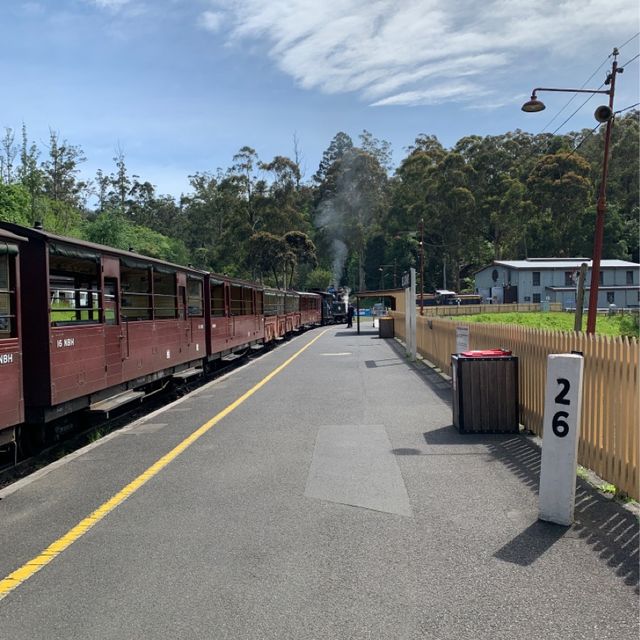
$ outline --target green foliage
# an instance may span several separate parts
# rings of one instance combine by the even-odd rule
[[[40,148],[30,141],[23,125],[21,142],[10,128],[0,140],[0,219],[30,225],[41,220],[46,229],[62,234],[86,237],[102,243],[240,277],[261,278],[286,286],[342,284],[361,290],[389,286],[410,266],[419,268],[421,252],[425,259],[425,291],[446,286],[459,290],[472,288],[474,273],[495,259],[592,255],[596,192],[601,176],[604,127],[595,136],[585,131],[558,136],[546,133],[534,135],[517,130],[494,136],[467,135],[447,150],[433,134],[419,134],[390,178],[391,146],[365,129],[355,142],[346,132],[338,132],[331,141],[313,178],[304,185],[296,141],[295,160],[280,155],[263,162],[251,145],[242,146],[227,169],[190,175],[191,191],[178,199],[157,193],[153,183],[129,173],[123,150],[117,149],[112,170],[99,170],[91,187],[79,176],[84,153],[53,130],[47,145]],[[640,111],[634,110],[616,118],[611,145],[603,258],[640,260],[639,155]],[[632,317],[620,319],[622,332],[637,336],[637,325]],[[86,205],[90,192],[95,199],[91,211]],[[420,246],[421,220],[424,224],[424,246]]]
[[[332,271],[318,267],[309,273],[306,279],[306,288],[310,290],[314,289],[326,291],[332,280]]]
[[[631,337],[640,337],[640,324],[639,320],[640,316],[640,312],[634,311],[636,312],[626,313],[618,317],[619,319],[619,330],[621,335]]]
[[[543,330],[572,332],[574,327],[574,314],[566,312],[513,312],[509,313],[489,313],[464,316],[464,321],[484,323],[503,324],[514,324]],[[635,330],[632,326],[633,321],[629,319],[630,315],[598,316],[596,324],[596,332],[603,335],[616,336],[625,335],[631,337],[640,337],[637,322],[637,314],[635,314]],[[586,328],[586,314],[583,318],[583,332]]]
[[[0,220],[21,225],[29,226],[30,197],[28,192],[21,184],[7,184],[0,182]]]
[[[183,265],[189,263],[189,254],[182,241],[166,236],[146,227],[133,224],[114,212],[104,212],[87,224],[84,229],[84,238],[90,241],[125,250],[131,250],[152,257]]]

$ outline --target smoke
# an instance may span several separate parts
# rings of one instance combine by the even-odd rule
[[[354,222],[363,223],[359,219],[363,210],[363,195],[357,179],[357,160],[358,156],[350,150],[343,155],[335,182],[335,189],[325,196],[318,206],[315,221],[316,228],[323,229],[330,243],[332,263],[333,280],[335,285],[339,286],[343,276],[348,255],[347,238],[347,226],[353,226]],[[355,213],[356,219],[346,219],[353,218]]]
[[[335,238],[331,241],[332,261],[332,266],[333,280],[336,286],[338,286],[343,273],[347,257],[348,251],[346,244],[341,239]]]

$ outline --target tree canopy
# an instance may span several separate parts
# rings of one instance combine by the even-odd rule
[[[595,199],[601,179],[603,132],[579,131],[562,135],[530,134],[518,130],[494,136],[466,136],[447,150],[433,133],[420,133],[393,171],[391,145],[365,130],[355,139],[341,131],[330,141],[311,180],[305,182],[299,164],[301,152],[295,137],[294,159],[281,155],[264,161],[250,145],[241,146],[226,170],[205,168],[189,177],[191,190],[177,197],[158,193],[152,181],[130,173],[124,149],[116,147],[112,167],[102,168],[88,181],[81,170],[86,158],[81,147],[52,129],[46,146],[30,142],[25,124],[19,134],[7,127],[0,139],[0,219],[30,226],[38,221],[51,231],[83,238],[230,275],[261,280],[266,284],[303,289],[345,285],[359,290],[392,284],[391,271],[397,276],[410,266],[418,266],[421,248],[425,257],[425,291],[446,285],[462,290],[471,286],[474,272],[494,259],[591,255],[595,215]],[[612,139],[603,257],[639,260],[639,110],[616,116]]]

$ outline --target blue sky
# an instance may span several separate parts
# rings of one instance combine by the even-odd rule
[[[233,155],[245,144],[254,147],[264,162],[278,155],[293,155],[295,133],[307,179],[316,171],[322,153],[339,130],[356,138],[363,129],[392,143],[396,163],[405,155],[404,149],[421,133],[434,134],[447,147],[463,136],[497,134],[518,128],[531,132],[552,131],[586,99],[580,96],[548,126],[572,95],[541,93],[548,110],[534,115],[519,111],[534,86],[580,87],[616,47],[630,40],[619,53],[620,64],[638,55],[639,15],[636,0],[484,0],[257,0],[3,0],[0,22],[0,70],[4,85],[0,126],[19,130],[24,121],[31,139],[44,146],[51,127],[88,156],[82,172],[90,178],[98,167],[111,173],[116,148],[122,148],[130,171],[157,185],[159,192],[175,195],[188,191],[188,174],[230,167]],[[618,78],[615,108],[623,108],[639,101],[638,58]],[[594,127],[593,110],[608,97],[594,97],[559,132]],[[609,60],[587,84],[587,88],[598,88],[605,76]]]

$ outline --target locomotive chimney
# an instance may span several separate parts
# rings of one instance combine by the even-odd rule
[[[34,228],[38,230],[43,230],[43,225],[41,221],[35,221],[34,224]]]

